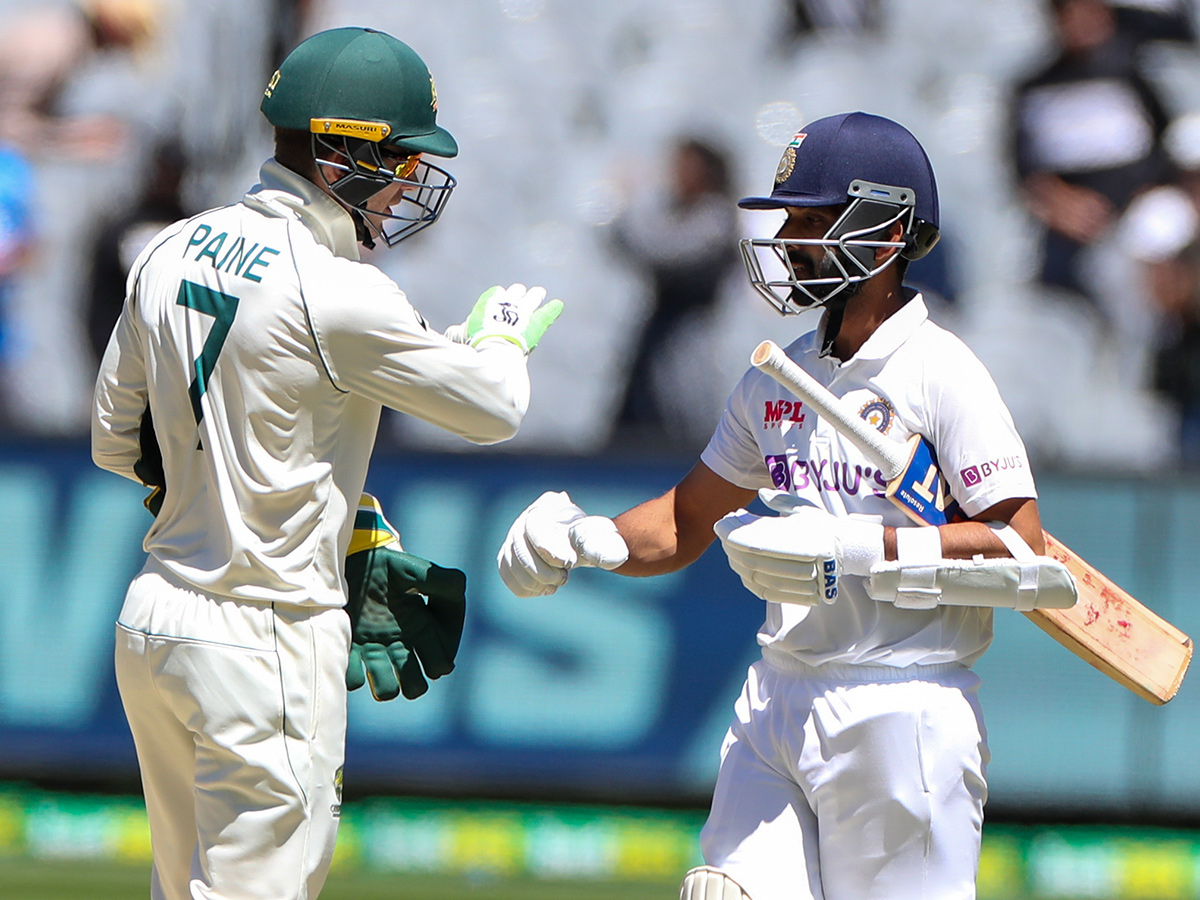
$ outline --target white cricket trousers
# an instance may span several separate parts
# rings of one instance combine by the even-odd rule
[[[350,624],[344,610],[249,602],[206,595],[184,586],[152,559],[130,585],[118,622],[115,661],[118,686],[137,751],[153,846],[151,900],[311,900],[319,894],[331,862],[338,822],[346,724],[345,674],[350,637]]]
[[[904,669],[875,666],[827,665],[815,669],[770,648],[752,666],[722,748],[722,758],[710,814],[700,836],[705,862],[725,870],[755,900],[969,900],[974,897],[986,790],[985,769],[989,756],[977,692],[979,677],[960,665],[915,666]]]

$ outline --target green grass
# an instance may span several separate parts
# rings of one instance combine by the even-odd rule
[[[674,900],[678,892],[678,882],[595,882],[492,878],[470,879],[465,877],[400,874],[355,874],[332,873],[319,900],[528,900]],[[148,866],[111,863],[20,859],[0,859],[0,898],[12,900],[145,900],[149,891]]]
[[[334,872],[330,877],[319,900],[675,900],[679,894],[677,880],[649,882],[623,881],[604,882],[490,877],[484,878],[426,875]],[[77,861],[38,860],[0,857],[0,899],[15,900],[146,900],[149,893],[149,865]],[[1030,900],[1014,895],[1003,900]]]

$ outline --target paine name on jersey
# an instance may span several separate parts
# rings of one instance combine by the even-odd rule
[[[255,282],[262,282],[262,276],[256,269],[265,269],[281,251],[255,242],[248,247],[244,235],[238,235],[226,249],[225,245],[229,237],[228,232],[223,231],[213,235],[211,226],[201,223],[194,229],[187,242],[184,254],[198,262],[206,261],[220,272],[233,274]]]

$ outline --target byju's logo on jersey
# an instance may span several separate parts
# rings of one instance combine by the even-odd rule
[[[784,455],[766,455],[765,462],[773,484],[777,489],[790,490],[792,485],[788,458]]]
[[[860,417],[882,434],[887,434],[895,417],[895,410],[887,400],[877,397],[863,405],[859,412]]]
[[[1010,456],[988,460],[976,465],[971,465],[960,470],[959,475],[966,487],[976,486],[997,472],[1024,468],[1025,462],[1021,456]]]
[[[825,492],[835,492],[854,497],[860,494],[884,496],[888,484],[882,473],[870,467],[839,460],[817,459],[802,459],[784,454],[771,454],[764,457],[764,463],[776,489],[798,492],[812,488]]]

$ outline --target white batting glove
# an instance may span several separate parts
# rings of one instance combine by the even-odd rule
[[[526,288],[523,284],[516,283],[506,288],[494,285],[480,296],[466,321],[447,330],[444,335],[451,340],[477,347],[484,341],[498,339],[511,342],[528,354],[535,348],[545,332],[561,313],[563,305],[561,300],[554,299],[542,305],[547,293],[543,287]]]
[[[721,519],[713,526],[732,567],[748,590],[766,601],[807,605],[836,602],[840,574],[868,575],[872,564],[883,559],[883,525],[858,518],[841,518],[801,501],[787,492],[763,490],[759,496],[767,506],[784,514],[763,518],[740,510]]]
[[[546,492],[518,516],[511,527],[497,557],[498,570],[502,580],[512,593],[519,597],[545,596],[553,593],[566,582],[571,569],[582,566],[609,570],[619,567],[628,559],[628,548],[612,520],[601,516],[589,516],[563,492]]]

